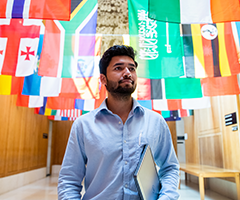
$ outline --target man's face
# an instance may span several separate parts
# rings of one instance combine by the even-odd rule
[[[114,56],[111,60],[108,67],[107,68],[106,75],[105,77],[102,73],[101,76],[101,80],[102,82],[106,87],[109,93],[115,94],[126,95],[131,95],[134,91],[136,88],[137,83],[136,67],[135,63],[132,58],[131,58],[127,56]]]

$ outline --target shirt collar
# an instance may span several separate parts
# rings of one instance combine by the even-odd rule
[[[137,100],[133,98],[133,107],[131,111],[129,112],[133,114],[134,113],[140,112],[138,113],[143,114],[145,113],[143,112],[145,112],[143,107],[139,104]],[[107,98],[106,98],[99,107],[95,110],[96,112],[95,111],[95,116],[99,115],[101,113],[106,112],[113,113],[107,108],[106,101]]]

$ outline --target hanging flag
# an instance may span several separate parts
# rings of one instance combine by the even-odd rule
[[[164,117],[164,112],[170,112],[170,116],[169,117],[165,117],[163,118],[167,121],[176,121],[181,120],[181,116],[180,118],[178,110],[173,110],[175,111],[164,111],[162,112]]]
[[[98,99],[100,90],[99,91],[100,83],[99,77],[85,77],[83,78],[62,78],[61,91],[59,95],[60,97],[71,98],[90,99]]]
[[[204,96],[201,98],[196,98],[186,99],[182,99],[182,108],[185,109],[190,110],[197,109],[210,108],[211,106],[211,104],[210,97]]]
[[[146,100],[157,99],[161,99],[165,98],[165,89],[164,80],[162,79],[154,79],[138,78],[137,81],[137,97],[135,97],[139,100]]]
[[[179,77],[184,75],[183,63],[182,56],[183,58],[182,40],[180,36],[180,28],[179,24],[161,22],[154,20],[148,18],[148,2],[144,0],[128,0],[129,26],[130,44],[137,52],[137,57],[136,59],[139,65],[137,71],[138,77],[156,79],[168,77]]]
[[[77,78],[73,79],[69,78],[45,77],[40,76],[36,74],[34,74],[24,78],[24,82],[22,91],[22,95],[33,95],[47,97],[56,97],[58,96],[68,98],[75,98],[90,99],[94,98],[98,99],[99,97],[99,78],[92,77],[86,78]]]
[[[53,109],[46,108],[47,98],[48,97],[44,97],[43,100],[43,105],[41,107],[37,108],[34,109],[34,113],[37,114],[48,116],[55,115],[57,114],[57,111],[55,110],[51,110]]]
[[[210,108],[211,106],[210,98],[208,97],[203,97],[201,98],[182,99],[156,99],[152,100],[152,105],[154,110],[162,111],[173,110],[177,110],[181,109],[186,110],[201,109],[206,108]]]
[[[61,78],[51,77],[43,77],[38,75],[38,67],[34,72],[34,74],[27,76],[24,78],[24,82],[22,91],[22,95],[32,95],[46,97],[50,97],[59,96],[61,89],[62,84],[62,80]],[[43,34],[44,26],[41,27],[41,32],[39,42],[37,54],[37,58],[38,60],[39,61],[42,50],[42,47],[44,35]],[[38,64],[37,65],[40,63],[38,61]]]
[[[32,96],[22,95],[18,94],[17,96],[17,100],[16,105],[19,106],[24,107],[35,108],[43,106],[43,101],[44,101],[43,97],[37,96]]]
[[[214,23],[234,21],[240,21],[240,7],[239,0],[204,0],[200,1],[196,0],[171,0],[167,1],[161,0],[148,0],[149,6],[149,17],[161,21],[172,22],[186,24],[193,24]]]
[[[240,22],[231,22],[233,33],[235,43],[238,56],[238,60],[240,61]]]
[[[85,111],[91,111],[97,108],[95,104],[95,99],[85,99],[87,100],[79,99],[75,99],[75,109],[79,109]]]
[[[240,94],[240,89],[239,87],[237,75],[232,75],[234,76],[225,77],[207,78],[201,79],[202,88],[204,96],[213,96],[230,95],[235,95]]]
[[[97,12],[98,5],[96,0],[82,1],[73,13],[71,20],[67,22],[65,21],[58,21],[46,20],[46,24],[44,40],[39,69],[38,73],[42,76],[58,77],[69,78],[79,78],[86,77],[99,76],[99,70],[98,63],[100,54],[100,50],[101,36],[96,36]]]
[[[198,78],[197,80],[188,78],[187,80],[183,79],[178,80],[172,79],[173,83],[167,81],[167,87],[165,84],[166,79],[152,79],[138,78],[137,87],[137,93],[134,97],[139,101],[143,101],[143,103],[149,105],[148,108],[157,111],[177,110],[182,109],[196,109],[207,108],[211,106],[209,97],[205,97],[195,98],[202,95],[201,88],[200,80]],[[170,93],[176,93],[177,96],[183,99],[173,99],[172,96],[166,95],[166,89]],[[194,90],[190,92],[188,90]],[[152,101],[152,107],[150,105]]]
[[[59,121],[70,121],[68,117],[56,116],[48,116],[49,121],[50,120]],[[75,120],[70,120],[72,121],[76,120],[74,119]]]
[[[105,86],[99,88],[99,98],[97,99],[78,99],[72,98],[56,97],[48,97],[46,103],[46,108],[57,110],[62,109],[60,110],[67,109],[76,109],[84,111],[90,111],[95,109],[98,108],[106,97],[106,90]]]
[[[182,109],[182,100],[180,99],[154,99],[156,100],[152,100],[153,108],[155,110],[164,111],[171,110],[175,110]]]
[[[24,77],[16,77],[8,75],[0,75],[0,95],[11,95],[20,94],[23,87],[23,83]]]
[[[46,108],[55,109],[53,110],[62,109],[74,109],[75,107],[75,99],[68,98],[58,97],[48,97],[47,100]]]
[[[0,19],[0,74],[6,75],[19,76],[27,76],[33,74],[35,69],[37,66],[37,56],[36,56],[38,48],[40,29],[43,20],[37,20],[9,19]]]
[[[170,111],[159,111],[162,113],[160,113],[164,119],[167,118],[169,118],[171,114]]]
[[[166,99],[181,99],[198,98],[203,97],[202,92],[200,79],[190,78],[166,78],[165,81],[165,87],[166,95]]]
[[[42,1],[36,0],[1,0],[0,3],[0,18],[8,18],[6,19],[13,18],[35,19],[36,19],[67,20],[71,19],[70,18],[70,12],[71,0],[46,0]]]
[[[76,109],[62,109],[64,110],[60,110],[60,116],[65,117],[72,117],[76,118],[82,115],[82,110]]]
[[[240,65],[238,61],[238,56],[236,46],[234,39],[232,23],[228,23],[208,24],[186,24],[182,25],[183,40],[184,48],[184,58],[185,65],[186,77],[201,78],[210,77],[229,76],[240,73]]]
[[[24,95],[33,95],[45,97],[50,97],[59,96],[59,94],[61,90],[62,80],[61,78],[51,77],[42,77],[36,74],[34,74],[24,78],[24,83],[22,93]]]
[[[138,103],[142,106],[151,110],[152,110],[152,104],[151,100],[138,100]]]
[[[200,79],[190,78],[176,78],[154,79],[150,79],[138,78],[137,95],[137,99],[140,100],[162,99],[181,99],[198,98],[202,97],[201,84]]]
[[[181,117],[185,117],[192,116],[194,114],[193,111],[194,110],[181,109],[179,110],[178,110],[180,118]]]

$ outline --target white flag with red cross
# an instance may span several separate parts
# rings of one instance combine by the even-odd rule
[[[37,66],[37,53],[39,41],[40,31],[42,20],[35,20],[29,19],[25,20],[21,19],[0,19],[0,74],[6,75],[19,76],[27,76],[33,74]]]

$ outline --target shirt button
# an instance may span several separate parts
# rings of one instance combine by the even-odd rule
[[[127,186],[129,185],[125,184],[125,188],[129,187]]]
[[[125,162],[126,166],[128,162],[126,160]]]
[[[126,140],[124,140],[124,143],[126,143]]]
[[[119,121],[119,124],[121,124],[121,121]]]

